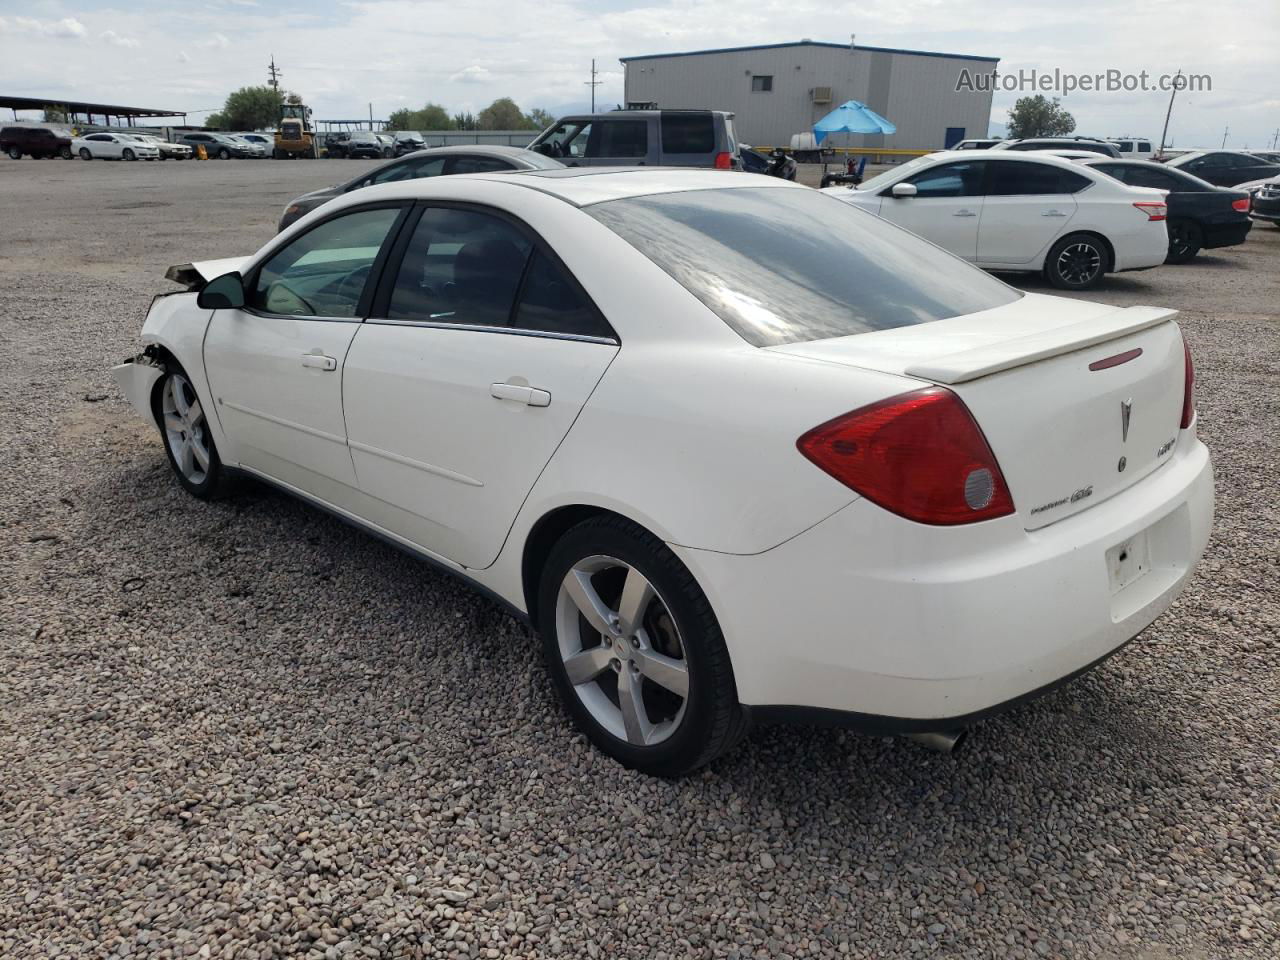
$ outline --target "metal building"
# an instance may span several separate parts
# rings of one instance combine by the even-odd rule
[[[758,146],[787,146],[793,134],[812,131],[812,124],[845,100],[860,100],[897,126],[895,135],[840,135],[833,138],[834,145],[896,149],[940,149],[967,137],[987,137],[992,101],[992,90],[956,89],[965,70],[971,78],[994,70],[999,58],[828,43],[803,40],[799,42],[620,58],[625,68],[625,98],[628,106],[657,106],[663,108],[705,108],[733,111],[739,140]]]

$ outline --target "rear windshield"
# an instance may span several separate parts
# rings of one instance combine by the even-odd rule
[[[585,207],[585,211],[617,233],[688,289],[749,343],[759,347],[831,338],[918,324],[993,308],[1019,299],[1023,294],[960,259],[871,214],[814,190],[781,188],[738,188],[691,191],[609,201]]]

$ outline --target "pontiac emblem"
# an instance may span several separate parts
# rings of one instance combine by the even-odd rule
[[[1132,407],[1133,403],[1132,398],[1121,401],[1122,442],[1127,441],[1127,437],[1129,430]]]

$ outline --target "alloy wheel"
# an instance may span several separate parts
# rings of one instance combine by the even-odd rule
[[[174,461],[184,478],[197,485],[205,482],[211,462],[208,426],[199,400],[187,379],[179,373],[171,373],[162,389],[161,408],[165,438]]]
[[[1056,267],[1060,276],[1067,282],[1074,286],[1085,285],[1094,279],[1101,269],[1102,259],[1100,252],[1091,244],[1083,242],[1075,242],[1064,247],[1057,258]]]
[[[652,584],[638,569],[611,556],[595,555],[578,561],[568,570],[559,589],[556,607],[556,637],[565,672],[579,700],[597,723],[615,737],[634,746],[654,746],[670,738],[681,726],[689,695],[689,670],[681,635],[671,611]]]

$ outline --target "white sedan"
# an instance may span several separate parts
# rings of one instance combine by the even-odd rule
[[[834,196],[898,224],[984,268],[992,270],[1043,273],[1057,288],[1077,290],[1095,286],[1107,272],[1152,268],[1163,263],[1168,253],[1167,206],[1163,191],[1128,186],[1100,172],[1042,152],[984,151],[967,150],[935,153],[920,157],[854,187],[827,188]]]
[[[108,159],[134,160],[141,159],[154,160],[160,156],[159,148],[155,145],[129,134],[97,132],[72,139],[71,150],[83,160]]]
[[[391,182],[341,196],[306,216],[249,257],[176,266],[168,274],[190,289],[155,299],[143,328],[144,352],[113,372],[139,413],[157,426],[178,483],[200,499],[222,494],[240,474],[272,483],[474,584],[535,625],[567,712],[604,752],[653,774],[682,775],[728,750],[754,720],[834,718],[866,730],[920,735],[946,746],[972,721],[1064,680],[1115,652],[1160,615],[1180,592],[1208,540],[1213,505],[1211,458],[1196,436],[1191,361],[1170,309],[1102,305],[1022,293],[905,231],[804,186],[715,170],[576,170],[471,175]]]

